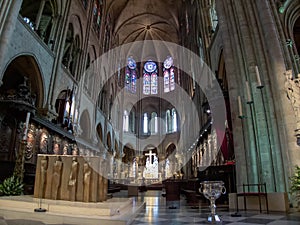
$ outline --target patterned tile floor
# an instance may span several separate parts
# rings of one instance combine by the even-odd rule
[[[180,202],[180,208],[176,209],[170,209],[166,207],[166,203],[164,198],[160,197],[158,193],[153,192],[153,193],[150,192],[140,197],[146,201],[146,207],[133,221],[132,225],[143,225],[147,224],[158,225],[176,225],[209,224],[207,221],[207,217],[209,213],[209,210],[207,206],[202,206],[198,209],[193,209],[185,204],[183,198]],[[239,212],[240,217],[235,217],[231,216],[236,212],[230,212],[227,207],[217,207],[217,214],[221,217],[222,223],[217,224],[240,225],[259,225],[263,224],[272,225],[300,225],[300,212],[291,213],[287,214],[281,213],[274,213],[270,212],[269,214],[263,213],[259,213],[259,211],[245,211]]]
[[[193,209],[189,206],[187,206],[183,197],[180,203],[180,207],[176,209],[170,209],[166,207],[166,202],[164,197],[161,197],[161,192],[157,191],[148,191],[140,194],[136,201],[146,201],[146,208],[142,210],[132,222],[131,225],[144,225],[148,224],[155,225],[190,225],[195,224],[199,225],[204,224],[210,224],[207,222],[207,216],[209,211],[207,206],[202,206],[197,209]],[[240,212],[241,216],[239,217],[232,217],[233,212],[228,211],[228,208],[217,205],[217,214],[223,219],[221,224],[236,225],[259,225],[263,224],[272,225],[300,225],[300,212],[288,213],[289,214],[279,213],[274,213],[270,212],[269,214],[264,213],[260,213],[257,211],[244,211]],[[46,225],[41,221],[35,221],[27,219],[9,220],[5,220],[0,217],[0,225]],[[113,195],[117,197],[127,196],[127,192],[122,192],[122,191]]]

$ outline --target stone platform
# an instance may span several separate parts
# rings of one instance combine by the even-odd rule
[[[40,208],[40,200],[31,196],[23,195],[25,196],[18,196],[0,197],[0,215],[6,219],[29,219],[38,221],[42,221],[46,224],[57,224],[62,223],[88,225],[126,225],[130,224],[135,217],[145,206],[145,202],[136,202],[134,198],[114,198],[110,199],[105,202],[93,203],[73,202],[69,201],[42,199],[41,208],[48,210],[45,212],[34,212],[34,209]]]

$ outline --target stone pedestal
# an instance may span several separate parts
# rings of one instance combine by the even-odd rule
[[[99,157],[87,157],[63,155],[38,155],[34,193],[34,198],[41,198],[59,200],[87,202],[97,202],[106,200],[107,188],[107,179],[103,178],[99,172],[102,167],[102,159]]]

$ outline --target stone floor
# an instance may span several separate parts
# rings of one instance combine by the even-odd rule
[[[146,208],[142,210],[132,222],[131,225],[144,225],[148,224],[157,225],[176,225],[207,224],[206,219],[209,212],[207,206],[202,206],[197,209],[193,209],[189,206],[187,206],[183,197],[180,202],[180,208],[174,209],[170,209],[166,207],[166,202],[164,197],[161,197],[161,192],[157,191],[149,191],[144,193],[140,193],[140,195],[136,200],[146,202]],[[239,217],[234,217],[230,216],[235,212],[230,212],[226,206],[218,206],[217,211],[222,220],[222,224],[235,225],[259,225],[263,224],[272,225],[300,225],[300,212],[280,213],[270,212],[269,214],[263,213],[259,213],[259,211],[255,211],[239,212],[241,216]],[[0,217],[0,225],[47,225],[42,221],[34,221],[24,217],[23,218],[6,220]],[[113,195],[116,197],[127,196],[126,192],[122,191]],[[69,223],[50,223],[53,224],[61,225],[59,224],[72,225]]]

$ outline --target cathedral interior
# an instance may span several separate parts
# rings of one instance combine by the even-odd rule
[[[99,158],[102,163],[101,175],[106,179],[108,191],[116,186],[145,185],[154,188],[161,188],[166,179],[183,180],[199,183],[204,180],[223,180],[229,194],[241,190],[243,184],[266,184],[268,193],[284,193],[292,206],[295,202],[289,191],[295,167],[300,165],[300,82],[299,78],[300,26],[300,2],[288,0],[244,0],[240,1],[222,0],[45,0],[38,1],[32,0],[13,1],[4,0],[0,6],[0,182],[14,174],[19,174],[25,184],[25,193],[33,195],[39,155],[49,155],[49,163],[52,156],[70,157],[70,166],[73,157]]]

